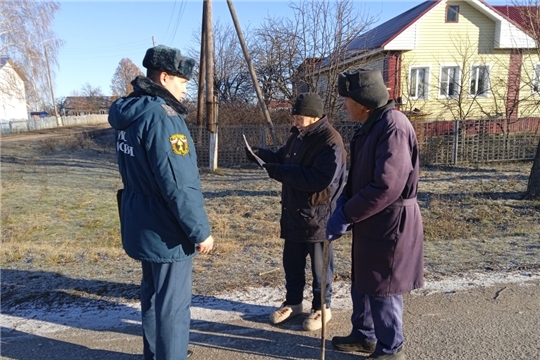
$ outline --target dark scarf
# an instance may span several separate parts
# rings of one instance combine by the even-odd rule
[[[188,109],[182,104],[166,89],[148,78],[144,76],[137,76],[131,83],[133,87],[134,91],[128,97],[136,97],[146,95],[163,98],[167,105],[171,107],[177,112],[181,115],[188,115]]]

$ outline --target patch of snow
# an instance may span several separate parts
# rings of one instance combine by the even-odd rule
[[[75,306],[64,306],[53,312],[37,308],[29,310],[16,310],[9,314],[1,314],[0,323],[3,328],[1,336],[8,336],[13,332],[37,335],[42,335],[71,328],[91,329],[95,330],[140,325],[140,304],[136,302],[112,303],[109,307],[87,305],[83,308]],[[192,303],[191,313],[193,321],[226,322],[236,318],[260,316],[266,316],[283,301],[284,288],[268,288],[250,288],[244,291],[237,291],[214,296],[194,295]],[[472,273],[464,275],[451,277],[436,281],[426,281],[425,286],[412,292],[412,296],[422,296],[438,293],[449,293],[459,291],[464,291],[477,287],[486,287],[504,283],[525,284],[529,281],[540,280],[540,272],[516,272],[514,273]],[[332,301],[332,308],[348,309],[352,307],[350,296],[350,283],[336,282],[333,287],[334,291]],[[303,302],[305,310],[310,308],[310,304],[307,300]],[[310,291],[305,290],[305,299],[311,299]]]

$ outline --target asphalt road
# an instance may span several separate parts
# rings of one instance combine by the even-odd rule
[[[536,280],[520,284],[501,284],[464,291],[423,295],[407,295],[405,299],[405,317],[406,353],[409,360],[435,359],[484,360],[540,360],[540,281]],[[193,322],[190,336],[191,342],[190,348],[194,351],[193,360],[217,359],[222,360],[263,359],[321,359],[320,331],[308,333],[301,330],[302,317],[295,318],[288,323],[278,326],[269,325],[266,316],[245,314],[227,323],[197,320]],[[127,360],[142,359],[142,343],[139,324],[98,331],[71,328],[43,336],[36,336],[12,330],[2,332],[1,359],[36,360],[59,359],[87,360],[92,359]],[[366,354],[345,354],[333,350],[330,342],[331,336],[348,334],[350,330],[349,318],[351,309],[346,308],[333,308],[333,318],[327,329],[326,359],[364,359]]]

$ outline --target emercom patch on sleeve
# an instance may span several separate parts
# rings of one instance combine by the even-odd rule
[[[182,134],[172,134],[174,135],[170,136],[170,141],[171,147],[174,153],[180,155],[185,155],[189,153],[189,148],[188,141],[186,135]]]
[[[165,112],[167,116],[178,116],[178,113],[171,107],[165,104],[161,104],[161,106]]]

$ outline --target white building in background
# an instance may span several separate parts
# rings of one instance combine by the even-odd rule
[[[24,120],[28,119],[28,113],[27,109],[24,79],[14,67],[10,60],[6,58],[0,58],[0,122],[5,122],[11,120]]]

